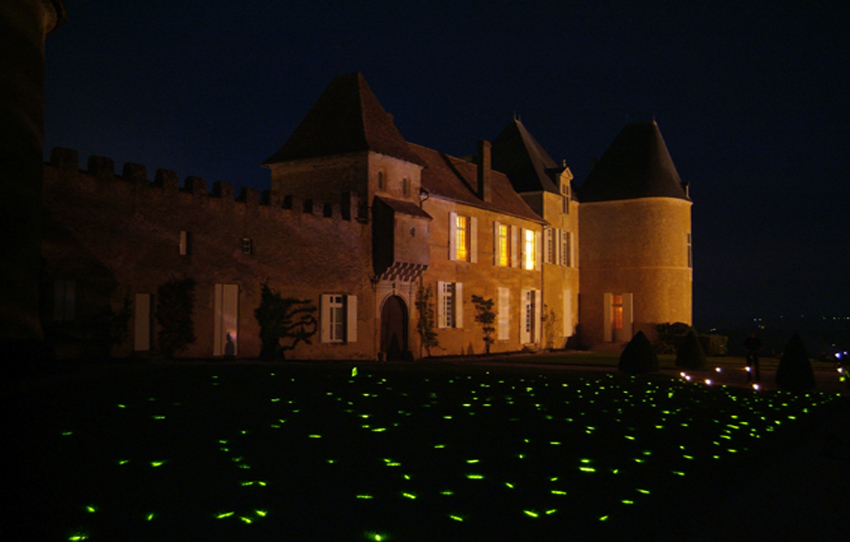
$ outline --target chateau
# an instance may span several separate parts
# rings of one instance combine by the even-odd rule
[[[172,278],[194,279],[194,341],[178,356],[256,358],[262,347],[255,311],[260,305],[262,285],[315,306],[315,335],[286,353],[289,359],[412,360],[429,354],[418,330],[420,298],[433,310],[432,326],[439,346],[429,347],[432,356],[478,354],[486,350],[473,296],[493,301],[492,353],[625,343],[639,330],[652,337],[659,322],[691,322],[692,274],[690,201],[655,122],[627,124],[578,190],[568,167],[556,163],[518,120],[512,121],[492,142],[480,141],[474,159],[457,158],[406,141],[359,73],[336,76],[283,146],[262,163],[271,173],[270,189],[260,194],[248,187],[236,195],[232,185],[188,176],[182,184],[175,172],[128,163],[118,175],[111,160],[93,155],[81,171],[76,151],[55,148],[44,170],[43,203],[45,216],[41,308],[44,329],[62,357],[84,355],[94,343],[91,329],[107,314],[129,310],[126,336],[110,347],[114,356],[147,355],[158,350],[157,289]]]

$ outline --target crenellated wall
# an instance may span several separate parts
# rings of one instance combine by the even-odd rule
[[[155,295],[158,287],[172,277],[196,279],[194,324],[197,341],[180,354],[184,357],[213,357],[216,310],[216,284],[238,285],[238,312],[237,357],[258,357],[260,350],[259,329],[253,314],[260,301],[260,287],[266,281],[283,295],[309,300],[319,309],[321,294],[336,293],[366,297],[373,295],[369,274],[371,263],[369,226],[356,219],[362,206],[358,194],[346,193],[337,201],[319,201],[242,189],[237,197],[231,183],[214,182],[211,191],[205,178],[187,176],[182,185],[176,172],[157,168],[151,181],[146,166],[127,162],[119,176],[112,159],[91,155],[82,170],[76,150],[54,149],[44,170],[45,241],[41,252],[46,267],[42,282],[46,297],[41,316],[55,336],[82,349],[73,325],[56,320],[57,289],[69,281],[74,282],[73,302],[76,322],[82,327],[110,307],[116,313],[127,299],[133,302],[138,294]],[[294,358],[353,359],[373,356],[372,345],[365,342],[342,344],[321,344],[317,334],[308,352],[301,346],[289,355]],[[366,337],[374,322],[373,303],[362,302],[357,317]],[[124,343],[113,348],[112,355],[128,355],[134,351],[133,333]],[[244,253],[247,239],[251,253]],[[129,325],[131,332],[136,324],[132,319]]]

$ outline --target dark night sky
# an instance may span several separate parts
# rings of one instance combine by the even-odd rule
[[[150,176],[159,167],[237,185],[268,189],[269,172],[257,165],[279,148],[335,74],[360,70],[407,140],[459,156],[473,153],[476,139],[493,139],[515,113],[556,160],[566,159],[580,184],[586,178],[591,160],[603,153],[625,122],[656,118],[681,177],[690,183],[693,201],[695,323],[701,327],[748,318],[787,315],[850,315],[850,229],[845,211],[850,199],[850,5],[845,1],[664,2],[628,1],[445,1],[201,0],[66,0],[69,16],[64,26],[48,37],[45,148],[68,147],[80,151],[82,167],[91,153],[113,158],[118,172],[128,160],[146,165]]]

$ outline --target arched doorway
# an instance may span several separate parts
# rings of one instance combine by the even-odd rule
[[[384,360],[401,360],[408,349],[408,311],[404,301],[400,296],[392,295],[385,300],[381,313],[381,350],[384,354]]]

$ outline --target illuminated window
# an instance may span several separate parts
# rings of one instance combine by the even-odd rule
[[[357,296],[338,294],[323,294],[321,298],[321,342],[328,343],[356,342],[357,330]]]
[[[535,270],[535,265],[537,252],[536,231],[525,229],[523,236],[523,268],[529,270]]]
[[[473,217],[459,215],[453,212],[449,214],[449,259],[462,261],[477,262],[477,219]]]
[[[511,263],[511,231],[509,225],[501,224],[495,221],[494,225],[495,249],[495,264],[499,266],[509,266]]]
[[[463,326],[462,317],[462,283],[438,282],[438,328],[455,328]]]
[[[456,216],[455,231],[456,260],[468,260],[469,254],[469,218],[464,216]]]
[[[243,238],[242,239],[242,253],[247,255],[252,254],[252,239],[250,238],[245,237]]]

